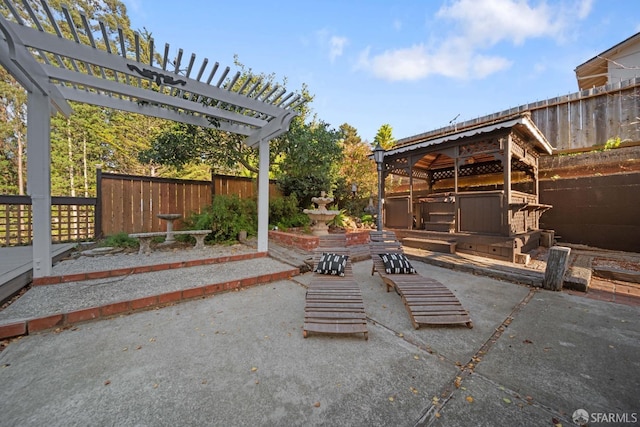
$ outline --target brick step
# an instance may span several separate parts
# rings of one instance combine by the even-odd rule
[[[456,245],[456,241],[452,241],[431,239],[411,238],[407,237],[402,240],[403,245],[414,248],[427,250],[436,252],[449,253],[455,253]]]

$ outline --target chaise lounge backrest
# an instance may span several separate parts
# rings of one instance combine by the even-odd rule
[[[319,246],[314,250],[313,261],[314,270],[316,269],[323,253],[331,253],[339,255],[345,255],[350,256],[350,251],[346,244],[346,235],[343,233],[337,233],[321,236],[319,238]],[[349,258],[346,263],[345,269],[343,277],[353,277],[353,273],[351,259]],[[322,275],[318,273],[313,273],[317,276],[327,277],[326,275]],[[332,276],[335,278],[340,276]]]

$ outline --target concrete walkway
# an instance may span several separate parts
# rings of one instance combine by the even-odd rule
[[[304,295],[310,274],[176,303],[157,310],[147,310],[25,336],[10,343],[0,354],[0,424],[10,426],[68,426],[73,425],[164,426],[323,425],[342,426],[510,426],[573,425],[572,416],[577,409],[587,410],[590,426],[603,417],[616,417],[619,425],[637,425],[640,411],[640,308],[558,293],[434,266],[412,259],[415,269],[448,285],[472,316],[475,328],[451,327],[413,329],[401,300],[394,292],[387,293],[379,278],[370,275],[371,261],[354,262],[354,274],[361,286],[368,317],[369,341],[357,336],[302,335]],[[127,277],[135,282],[192,282],[199,273],[212,282],[226,270],[200,266],[175,270],[182,273],[173,281],[139,274]],[[98,288],[84,287],[81,293],[86,294]],[[257,268],[247,263],[245,270]]]

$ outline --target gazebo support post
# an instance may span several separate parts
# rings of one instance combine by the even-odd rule
[[[33,277],[43,277],[50,276],[52,271],[51,214],[51,202],[50,189],[51,185],[50,170],[50,118],[51,110],[49,97],[37,91],[28,93],[28,107],[27,148],[29,155],[27,166],[27,192],[31,198],[32,206],[33,240],[32,244],[33,256]]]
[[[269,192],[269,139],[261,139],[259,143],[259,163],[258,186],[258,235],[257,252],[268,252],[268,236]]]
[[[504,226],[503,231],[503,235],[508,236],[512,235],[511,226],[511,221],[509,209],[509,205],[511,202],[511,145],[512,145],[511,136],[508,136],[505,140],[503,154],[503,187],[504,193],[503,216],[504,220],[503,221]]]

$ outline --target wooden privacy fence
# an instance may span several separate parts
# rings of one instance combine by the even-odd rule
[[[257,196],[257,185],[255,180],[250,178],[218,175],[212,175],[212,181],[184,180],[106,173],[97,170],[97,198],[67,197],[52,197],[52,241],[56,243],[90,240],[98,236],[107,236],[122,232],[130,233],[141,232],[162,231],[166,230],[166,224],[156,216],[161,213],[179,213],[184,218],[193,213],[202,213],[205,207],[211,205],[212,197],[216,195],[237,195],[241,198],[252,198]],[[9,195],[0,195],[0,246],[30,245],[33,238],[31,196]],[[280,195],[275,183],[270,182],[270,197],[276,197]]]
[[[416,136],[423,138],[495,121],[514,114],[530,111],[532,119],[555,150],[562,151],[583,151],[595,146],[602,146],[610,139],[619,138],[623,141],[640,141],[640,76],[626,81],[618,82],[532,103],[524,104],[513,108],[424,133]],[[408,142],[415,136],[398,142]]]
[[[176,213],[185,218],[194,213],[202,213],[205,207],[211,205],[214,195],[237,195],[243,199],[257,197],[256,179],[221,175],[212,175],[212,181],[185,180],[139,176],[104,173],[98,172],[98,223],[96,230],[101,230],[104,236],[112,235],[121,232],[131,233],[165,231],[167,224],[156,216],[162,213]],[[279,195],[275,182],[270,182],[270,198]],[[175,223],[177,229],[181,229],[180,220]]]
[[[98,170],[98,190],[99,210],[97,219],[98,223],[97,230],[101,230],[101,234],[106,236],[122,232],[128,233],[166,231],[166,223],[158,218],[157,214],[166,213],[182,214],[183,219],[193,213],[201,213],[204,207],[211,204],[212,199],[211,182],[207,181],[197,181],[103,173]],[[179,224],[175,225],[180,228]]]
[[[231,195],[235,194],[244,199],[257,198],[257,182],[254,178],[223,175],[212,175],[212,190],[214,195]],[[269,198],[279,197],[283,196],[281,192],[278,188],[274,180],[270,180],[269,189]]]
[[[96,198],[60,197],[51,197],[51,225],[52,241],[56,243],[87,240],[93,238],[95,234],[95,224]],[[0,195],[0,246],[30,245],[33,239],[32,218],[32,204],[30,196],[17,195],[13,196]]]

